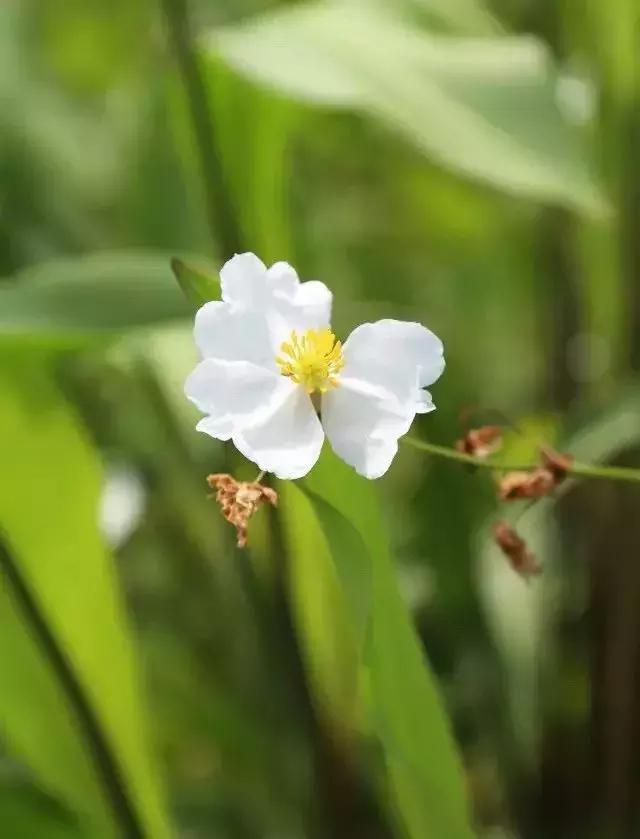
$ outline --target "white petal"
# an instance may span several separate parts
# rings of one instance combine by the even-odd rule
[[[263,310],[266,307],[275,306],[280,309],[285,319],[291,323],[291,328],[303,330],[329,325],[332,295],[323,283],[315,281],[301,283],[295,270],[292,266],[285,262],[278,262],[267,269],[262,261],[252,253],[244,253],[235,256],[224,265],[220,272],[223,302],[231,303],[236,308]]]
[[[271,266],[267,271],[268,285],[273,292],[282,294],[288,297],[294,296],[300,283],[298,275],[294,268],[286,262],[280,261]]]
[[[285,479],[294,479],[302,477],[308,473],[318,459],[324,439],[323,431],[308,394],[300,386],[294,386],[292,390],[276,403],[272,403],[269,415],[235,433],[233,437],[234,444],[245,457],[257,464],[259,469],[274,473],[277,477]]]
[[[325,393],[322,400],[322,422],[328,439],[335,453],[356,469],[359,474],[371,479],[378,478],[387,471],[398,449],[398,438],[408,431],[415,413],[400,402],[394,394],[381,386],[376,386],[364,381],[341,376],[340,386]]]
[[[263,262],[252,253],[237,254],[224,264],[220,272],[222,297],[223,301],[237,305],[248,306],[252,305],[256,299],[262,297],[266,289],[267,279],[266,275],[267,269]]]
[[[281,393],[290,391],[294,385],[286,378],[266,369],[245,361],[230,361],[208,358],[199,363],[185,383],[185,394],[202,411],[209,415],[198,423],[197,429],[218,439],[228,440],[240,426],[258,420],[270,412],[272,403],[280,398]]]
[[[330,323],[331,307],[331,293],[324,284],[314,281],[299,284],[296,294],[290,297],[277,293],[270,304],[265,307],[264,311],[267,321],[273,349],[276,355],[280,353],[282,343],[289,340],[292,331],[296,331],[300,335],[311,329],[317,329],[328,327]]]
[[[317,281],[307,281],[299,285],[295,294],[290,301],[296,313],[295,317],[299,320],[299,327],[300,331],[325,327],[330,324],[331,314],[332,294],[324,283]]]
[[[430,392],[425,390],[419,390],[418,400],[416,404],[416,413],[426,414],[434,411],[436,407],[432,400]]]
[[[356,328],[344,344],[345,375],[380,385],[395,393],[400,401],[412,407],[414,411],[423,412],[427,404],[421,390],[438,379],[445,367],[442,342],[429,330],[420,324],[393,320],[381,320],[374,323],[366,323]]]
[[[317,281],[311,281],[303,283],[299,283],[294,293],[289,294],[282,291],[276,291],[264,309],[277,349],[279,349],[282,342],[289,339],[292,329],[301,335],[308,330],[328,327],[330,323],[332,295],[328,288],[322,283]]]
[[[207,303],[198,310],[195,317],[194,338],[202,356],[235,361],[249,361],[275,370],[274,353],[266,317],[263,312],[238,309],[226,302],[213,301]]]

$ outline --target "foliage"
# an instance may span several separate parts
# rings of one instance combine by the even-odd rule
[[[218,295],[216,272],[232,245],[295,264],[304,278],[323,278],[334,291],[335,327],[343,335],[356,323],[387,316],[423,321],[444,338],[448,369],[433,391],[438,411],[418,421],[415,434],[450,446],[465,425],[498,415],[508,428],[502,457],[531,459],[541,438],[573,452],[580,461],[634,463],[638,448],[637,144],[637,8],[628,0],[600,5],[516,0],[372,0],[368,2],[203,2],[7,0],[0,10],[0,52],[2,213],[0,217],[0,654],[0,821],[3,835],[22,839],[126,836],[315,837],[634,836],[640,822],[634,756],[637,744],[638,533],[635,489],[602,482],[571,483],[523,516],[521,527],[545,568],[541,581],[525,585],[496,552],[487,534],[498,512],[490,474],[403,447],[388,475],[374,484],[357,477],[327,451],[308,479],[280,484],[277,516],[261,510],[250,525],[250,550],[242,552],[206,493],[205,474],[222,470],[252,481],[252,469],[228,448],[194,432],[196,415],[182,395],[183,380],[196,359],[189,327],[195,306]],[[185,66],[202,82],[184,85]]]

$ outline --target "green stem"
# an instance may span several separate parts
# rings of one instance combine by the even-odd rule
[[[401,442],[414,448],[430,454],[476,467],[497,471],[509,472],[514,471],[530,471],[541,464],[536,463],[524,465],[518,465],[506,464],[473,456],[448,447],[426,442],[412,437],[404,437]],[[601,466],[572,462],[568,471],[572,476],[585,478],[640,483],[640,470],[631,468],[611,466]]]
[[[640,470],[625,467],[607,466],[598,466],[574,462],[571,466],[570,473],[575,476],[597,479],[640,483]]]
[[[198,57],[193,47],[193,40],[188,11],[188,0],[161,0],[172,44],[184,84],[200,160],[210,228],[214,243],[220,247],[223,258],[229,258],[241,249],[242,236],[236,223],[222,165],[218,154],[213,128],[213,123],[206,85]]]

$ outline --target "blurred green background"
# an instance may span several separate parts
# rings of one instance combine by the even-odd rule
[[[508,422],[503,459],[530,462],[543,439],[587,461],[640,465],[640,154],[640,8],[636,0],[375,0],[327,3],[206,0],[46,0],[3,0],[0,17],[0,836],[12,839],[133,836],[237,839],[380,838],[603,839],[640,836],[640,524],[637,488],[597,481],[580,484],[523,514],[518,525],[545,568],[528,586],[490,543],[490,522],[519,514],[498,509],[491,478],[403,446],[389,473],[373,486],[326,456],[303,490],[285,485],[278,518],[260,512],[251,528],[251,550],[242,553],[206,492],[205,475],[222,470],[250,479],[255,471],[235,451],[193,431],[197,415],[182,394],[183,380],[197,359],[191,336],[192,310],[170,273],[175,255],[213,273],[236,251],[252,250],[268,262],[287,259],[305,279],[323,279],[334,292],[334,328],[342,336],[361,321],[393,316],[425,323],[444,340],[448,369],[433,390],[438,412],[416,422],[414,434],[450,446],[469,423]],[[402,602],[410,612],[429,663],[425,670]],[[445,714],[459,749],[462,772],[458,774]],[[466,825],[462,789],[468,795],[472,833]]]

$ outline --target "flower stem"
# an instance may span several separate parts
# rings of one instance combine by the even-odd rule
[[[402,442],[414,448],[430,454],[476,467],[497,471],[530,471],[540,464],[515,465],[503,463],[476,457],[445,446],[426,442],[412,437],[404,437]],[[585,478],[640,483],[640,469],[612,466],[602,466],[572,462],[568,471],[572,476]]]

